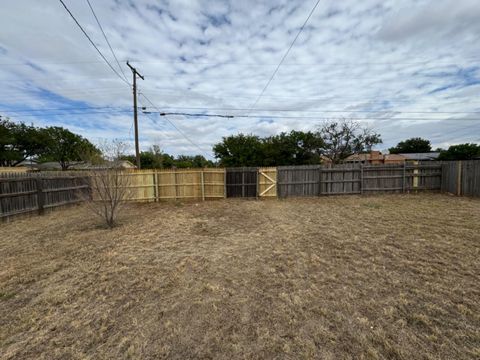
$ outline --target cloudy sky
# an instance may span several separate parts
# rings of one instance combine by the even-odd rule
[[[176,154],[211,153],[211,146],[224,136],[241,132],[263,136],[291,130],[310,130],[326,119],[353,118],[381,132],[384,142],[379,148],[385,149],[408,137],[421,136],[430,139],[435,147],[464,142],[480,142],[480,7],[477,0],[322,0],[262,97],[257,99],[316,2],[312,0],[241,1],[151,0],[89,0],[120,63],[119,69],[86,0],[63,0],[118,73],[131,81],[131,73],[124,61],[129,60],[146,78],[138,81],[139,89],[160,111],[241,115],[250,117],[226,118],[171,116],[162,118],[141,94],[139,106],[147,106],[150,114],[139,114],[141,147],[145,149],[158,143],[164,151]],[[0,15],[0,115],[41,126],[52,125],[64,126],[96,142],[100,139],[115,138],[133,143],[131,89],[106,64],[57,0],[3,0]]]

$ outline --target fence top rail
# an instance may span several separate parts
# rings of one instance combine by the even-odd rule
[[[253,172],[254,171],[258,171],[259,168],[257,167],[229,167],[225,168],[227,172],[244,172],[249,171]]]
[[[277,166],[278,170],[316,170],[322,168],[322,166],[320,165],[300,165],[298,166]]]

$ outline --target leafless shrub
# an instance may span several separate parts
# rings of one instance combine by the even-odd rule
[[[130,194],[130,178],[121,165],[120,157],[123,153],[125,146],[122,142],[114,141],[110,143],[104,142],[101,147],[104,159],[99,165],[92,166],[90,180],[91,192],[88,203],[92,212],[101,217],[109,228],[115,227],[118,215]]]

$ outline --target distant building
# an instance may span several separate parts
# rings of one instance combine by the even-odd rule
[[[395,154],[387,154],[383,155],[380,151],[372,151],[369,153],[355,154],[351,155],[344,160],[345,163],[351,163],[372,164],[401,164],[405,162],[405,157]]]
[[[437,160],[440,154],[440,152],[430,152],[426,153],[405,153],[397,154],[403,156],[406,160],[407,161],[433,161]]]
[[[134,164],[127,160],[120,160],[115,162],[111,161],[107,161],[101,164],[92,164],[86,163],[88,164],[75,165],[69,168],[69,169],[76,170],[94,170],[114,168],[122,169],[127,170],[136,169],[136,166]]]

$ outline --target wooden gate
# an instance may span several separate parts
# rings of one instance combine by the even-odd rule
[[[258,197],[277,197],[277,171],[276,167],[268,167],[264,168],[258,168]]]
[[[227,198],[232,197],[257,197],[257,172],[258,174],[257,168],[252,168],[245,167],[241,168],[226,168],[226,188]]]

